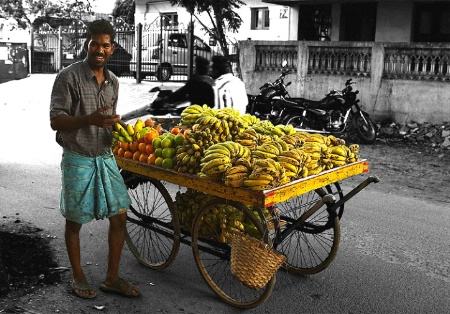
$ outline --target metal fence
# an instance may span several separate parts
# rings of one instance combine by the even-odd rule
[[[151,23],[143,25],[129,25],[120,19],[114,20],[113,25],[116,32],[116,48],[106,66],[118,76],[126,76],[153,81],[186,81],[188,76],[193,70],[193,61],[196,56],[202,56],[210,60],[213,56],[221,53],[219,45],[210,45],[191,31],[192,29],[183,24],[173,25],[164,21],[162,16]],[[60,26],[57,30],[44,23],[34,34],[31,65],[32,73],[54,73],[75,62],[84,59],[86,53],[83,48],[87,29],[87,24],[79,20],[74,20],[69,26]],[[235,53],[233,61],[233,69],[237,69],[238,62]],[[236,52],[236,48],[233,44],[231,52]]]

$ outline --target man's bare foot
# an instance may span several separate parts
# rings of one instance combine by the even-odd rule
[[[130,297],[136,297],[140,294],[139,288],[138,286],[130,284],[120,277],[115,283],[111,283],[106,281],[101,284],[99,289],[105,292],[111,292],[119,294],[123,296]]]

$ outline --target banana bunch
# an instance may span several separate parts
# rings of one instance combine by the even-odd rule
[[[239,115],[239,111],[235,110],[231,108],[222,108],[213,112],[212,115],[202,116],[196,120],[195,125],[195,129],[201,130],[209,129],[213,137],[214,142],[218,142],[234,140],[234,137],[245,130],[248,126],[248,123],[242,120]]]
[[[133,129],[128,127],[128,125],[125,129],[120,123],[116,122],[114,126],[115,131],[112,131],[112,135],[114,139],[119,141],[122,142],[132,142],[133,140],[133,134],[130,134],[128,131],[129,128],[131,132],[131,129]]]
[[[201,207],[201,205],[214,199],[216,197],[211,195],[207,194],[191,189],[187,189],[185,192],[177,191],[175,197],[174,202],[179,218],[181,227],[187,230],[191,230],[193,220],[198,211]],[[219,225],[217,217],[217,226],[216,231],[219,232]],[[213,216],[217,216],[217,213]],[[212,219],[215,217],[211,217]]]
[[[357,144],[352,144],[348,146],[344,145],[338,145],[330,147],[330,154],[329,156],[330,160],[334,167],[338,167],[341,166],[358,161],[360,159],[357,153],[359,152],[359,145]]]
[[[260,119],[253,115],[251,115],[247,113],[247,114],[242,115],[241,118],[244,122],[247,122],[249,126],[251,126],[260,122]]]
[[[285,171],[281,164],[274,160],[269,158],[260,159],[260,158],[253,159],[254,163],[253,167],[248,177],[248,178],[243,181],[243,186],[250,189],[255,190],[266,190],[277,186],[289,182],[289,180],[285,173]]]
[[[236,161],[241,158],[250,160],[251,156],[250,150],[246,147],[243,146],[238,143],[231,141],[226,141],[224,142],[220,142],[212,145],[205,150],[203,156],[200,161],[200,175],[204,175],[210,178],[217,179],[223,179],[223,176],[226,171],[233,166]]]
[[[212,136],[209,129],[200,132],[199,130],[187,132],[184,143],[181,147],[178,148],[175,157],[175,169],[180,172],[194,174],[198,173],[200,170],[200,161],[203,156],[206,149],[210,146],[214,144]]]
[[[224,204],[220,204],[222,205],[218,205],[218,213],[219,221],[220,225],[219,226],[221,231],[220,234],[220,242],[225,243],[231,243],[233,233],[240,231],[241,232],[245,230],[243,222],[243,213],[235,208]]]
[[[273,134],[272,131],[273,130],[275,126],[274,127],[273,123],[268,120],[263,120],[259,122],[252,125],[252,128],[256,130],[255,131],[263,135],[271,135]]]
[[[223,177],[224,184],[231,187],[239,187],[243,186],[244,182],[248,177],[249,172],[251,165],[249,160],[244,158],[239,159],[239,164],[233,166],[226,170]],[[241,164],[240,160],[244,161]],[[247,162],[248,164],[244,163]]]
[[[253,150],[251,152],[253,158],[270,159],[276,159],[277,156],[283,151],[289,150],[288,143],[287,145],[284,141],[278,140],[271,140],[273,141],[262,143],[264,144],[259,145]]]
[[[300,149],[293,149],[287,151],[281,152],[279,156],[277,156],[277,161],[282,165],[285,170],[286,175],[290,181],[294,180],[300,177],[306,177],[308,174],[308,170],[304,165],[312,160],[309,154]]]
[[[293,126],[293,125],[290,124],[286,125],[280,124],[275,126],[274,126],[272,130],[271,129],[272,134],[278,136],[278,137],[282,137],[285,135],[291,135],[295,133],[296,133],[296,131]]]
[[[289,145],[290,149],[292,149],[300,147],[305,143],[305,137],[298,135],[296,135],[300,133],[295,132],[297,133],[291,134],[287,134],[281,137],[281,139]]]
[[[183,125],[191,125],[195,124],[196,120],[205,114],[204,110],[205,111],[206,111],[211,108],[206,105],[203,106],[203,107],[197,104],[195,104],[186,108],[182,111],[181,116],[180,124]]]
[[[114,131],[112,133],[113,138],[119,141],[124,142],[132,142],[144,137],[148,131],[150,131],[151,127],[145,127],[145,123],[142,119],[137,119],[134,125],[128,124],[124,127],[119,123],[114,124]]]

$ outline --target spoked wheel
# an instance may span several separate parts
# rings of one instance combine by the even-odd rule
[[[285,268],[290,272],[305,275],[309,275],[317,273],[325,269],[334,259],[338,250],[340,238],[340,218],[343,214],[344,204],[338,208],[336,213],[330,213],[327,209],[327,205],[324,205],[319,209],[302,224],[289,233],[285,231],[325,194],[333,194],[337,200],[343,197],[339,184],[335,184],[326,186],[325,190],[319,189],[296,197],[276,205],[279,212],[281,220],[287,223],[281,227],[280,233],[281,239],[275,244],[276,250],[286,256]]]
[[[249,288],[244,285],[231,273],[230,258],[231,247],[230,240],[224,240],[220,225],[221,223],[220,218],[224,209],[227,211],[227,218],[230,214],[238,218],[246,226],[252,225],[255,228],[250,228],[246,227],[244,231],[254,237],[261,238],[264,233],[264,229],[259,219],[245,206],[239,203],[222,200],[214,200],[203,207],[197,214],[194,220],[192,230],[192,243],[194,258],[198,268],[203,278],[207,284],[220,299],[233,306],[240,308],[252,308],[264,302],[269,296],[275,282],[275,274],[263,288],[256,290]]]
[[[122,175],[128,188],[128,191],[132,201],[127,216],[127,227],[126,242],[129,248],[136,258],[144,265],[153,269],[161,270],[169,266],[173,261],[178,253],[180,242],[180,226],[178,217],[171,197],[164,185],[158,180],[139,177],[122,170]]]

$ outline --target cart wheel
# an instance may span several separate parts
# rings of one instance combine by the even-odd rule
[[[340,238],[340,218],[344,208],[343,204],[334,214],[329,212],[326,205],[323,206],[300,226],[290,233],[282,233],[287,229],[297,220],[326,193],[334,195],[338,201],[343,196],[339,184],[336,183],[332,186],[325,186],[326,191],[319,189],[299,196],[282,203],[278,203],[276,206],[280,213],[280,219],[287,223],[280,228],[280,235],[281,239],[276,241],[276,250],[286,256],[286,260],[284,267],[290,272],[303,275],[309,275],[317,273],[325,269],[334,259],[338,250]]]
[[[220,299],[233,306],[240,308],[252,308],[264,302],[269,296],[275,282],[275,274],[263,288],[256,290],[247,287],[237,280],[231,272],[230,259],[231,246],[221,240],[220,222],[218,219],[211,221],[210,217],[220,217],[218,213],[220,206],[226,206],[228,210],[233,211],[242,215],[241,219],[257,227],[253,229],[252,236],[257,237],[263,235],[263,227],[259,219],[245,206],[239,203],[222,200],[215,200],[205,205],[199,212],[194,219],[192,230],[192,245],[195,262],[203,278],[207,284]],[[250,232],[250,228],[245,230]]]
[[[178,253],[180,242],[180,226],[177,213],[171,197],[164,185],[158,180],[139,177],[123,171],[122,172],[132,203],[127,215],[127,232],[125,240],[129,248],[136,258],[144,265],[153,269],[161,270],[169,266],[173,261]]]

